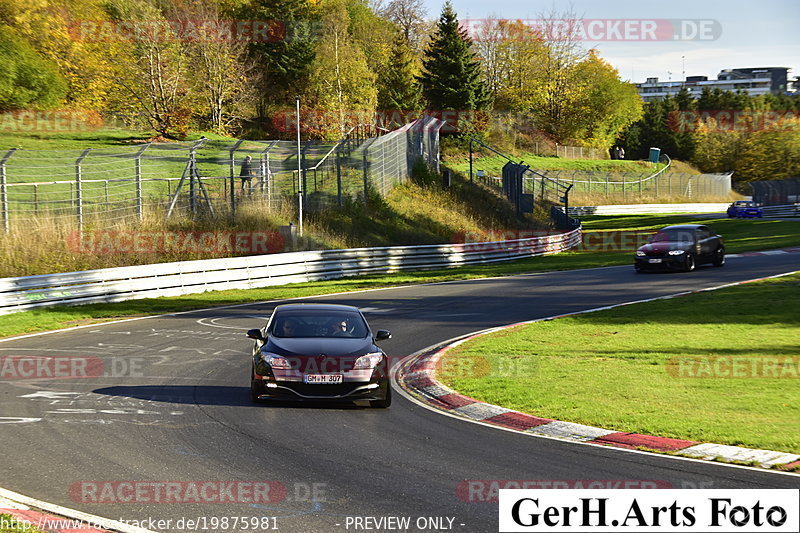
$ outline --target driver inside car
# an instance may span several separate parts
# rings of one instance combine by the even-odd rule
[[[294,337],[296,329],[296,322],[291,319],[285,319],[281,325],[280,334],[281,337]]]
[[[348,323],[347,319],[341,318],[343,319],[336,319],[332,321],[329,326],[330,331],[332,336],[345,336],[349,335]]]

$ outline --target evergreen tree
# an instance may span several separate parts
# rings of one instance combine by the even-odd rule
[[[258,85],[261,93],[259,114],[263,117],[270,112],[270,106],[293,105],[295,96],[302,93],[308,84],[310,67],[315,57],[315,49],[318,37],[316,33],[320,28],[319,10],[314,8],[315,3],[304,0],[255,0],[250,3],[244,3],[235,16],[244,20],[278,21],[270,31],[274,32],[267,40],[255,42],[250,45],[250,51],[261,75]]]
[[[378,109],[391,114],[387,117],[393,127],[399,125],[398,121],[405,118],[408,113],[419,110],[421,106],[420,87],[415,76],[418,71],[416,57],[408,41],[402,32],[398,32],[394,42],[387,73],[382,79],[379,87],[378,100]],[[396,111],[400,112],[398,117],[393,116]]]
[[[424,98],[430,109],[439,110],[449,110],[472,111],[485,109],[488,104],[487,93],[481,77],[480,63],[472,49],[472,42],[466,32],[460,29],[457,16],[449,0],[445,4],[435,32],[423,58],[423,72],[419,78]],[[464,129],[462,122],[464,117],[460,117],[459,129]]]

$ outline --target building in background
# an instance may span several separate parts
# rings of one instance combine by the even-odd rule
[[[789,73],[790,68],[782,67],[764,67],[762,68],[742,68],[722,70],[718,75],[716,80],[709,80],[707,76],[689,76],[683,81],[660,81],[657,77],[647,78],[647,82],[635,84],[639,94],[645,102],[662,99],[668,95],[674,97],[684,86],[694,98],[699,97],[704,88],[717,89],[724,91],[737,91],[741,90],[752,96],[771,93],[776,94],[788,94],[796,90],[797,82],[792,82]]]

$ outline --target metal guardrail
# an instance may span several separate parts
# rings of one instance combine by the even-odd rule
[[[457,244],[384,247],[337,250],[311,251],[111,268],[88,271],[0,279],[0,315],[34,308],[57,305],[120,301],[132,299],[193,294],[212,290],[247,289],[373,273],[390,273],[406,270],[438,269],[464,265],[496,262],[560,252],[578,245],[581,241],[581,228],[569,232],[538,237],[505,241]]]
[[[800,204],[791,204],[793,205],[769,206],[762,206],[764,217],[800,217]]]
[[[730,203],[680,203],[676,204],[642,204],[620,205],[588,206],[573,206],[569,208],[569,216],[606,215],[645,214],[672,213],[712,213],[725,212]]]

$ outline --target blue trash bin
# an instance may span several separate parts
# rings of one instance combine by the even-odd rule
[[[649,162],[654,163],[659,163],[660,153],[661,152],[660,148],[652,147],[650,148],[649,157]]]

